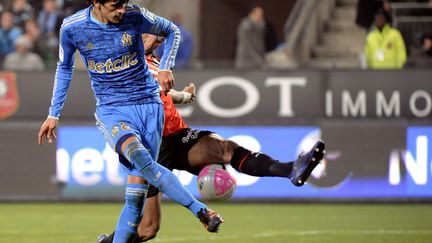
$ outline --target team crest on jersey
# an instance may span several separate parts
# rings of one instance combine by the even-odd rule
[[[119,132],[120,131],[118,126],[114,126],[112,129],[112,137],[115,137]]]
[[[120,127],[124,130],[131,130],[131,129],[127,123],[121,122],[120,123]]]
[[[124,32],[121,40],[124,47],[125,46],[129,46],[133,44],[133,40],[131,35],[130,35],[126,32]]]

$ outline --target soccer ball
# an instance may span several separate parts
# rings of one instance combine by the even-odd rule
[[[234,192],[236,188],[236,181],[234,177],[227,171],[224,165],[218,164],[213,164],[205,167],[201,170],[198,176],[198,190],[200,194],[205,200],[210,201],[224,201],[230,199]]]

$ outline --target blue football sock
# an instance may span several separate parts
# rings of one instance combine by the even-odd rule
[[[142,216],[142,211],[145,201],[146,196],[148,189],[148,185],[142,184],[128,184],[126,188],[125,205],[118,220],[114,237],[113,243],[120,243],[131,242],[135,235]]]
[[[133,141],[128,144],[124,150],[124,156],[139,170],[143,173],[142,176],[151,184],[158,188],[163,193],[180,204],[186,207],[196,216],[199,210],[203,208],[207,208],[207,206],[195,199],[189,191],[184,187],[173,173],[164,167],[155,162],[154,161],[149,153],[141,143],[137,141]]]

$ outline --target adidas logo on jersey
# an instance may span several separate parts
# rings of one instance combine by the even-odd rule
[[[116,72],[124,70],[132,66],[134,66],[139,63],[138,62],[137,56],[137,52],[135,52],[131,54],[129,53],[116,60],[112,61],[111,58],[107,60],[104,62],[97,62],[97,63],[93,60],[88,60],[88,70],[92,72],[96,72],[101,74],[106,73]]]
[[[94,49],[95,47],[93,43],[89,42],[86,46],[85,48],[88,50]]]

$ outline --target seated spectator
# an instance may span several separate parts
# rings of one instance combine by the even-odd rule
[[[35,53],[31,52],[33,45],[31,41],[25,36],[21,36],[15,41],[15,45],[16,51],[8,54],[5,59],[4,64],[4,69],[14,71],[40,71],[44,70],[45,66],[40,56]]]
[[[0,63],[8,53],[15,51],[15,48],[14,43],[17,38],[22,35],[22,33],[21,29],[13,25],[13,14],[10,12],[4,12],[1,14],[0,23]]]
[[[364,52],[366,60],[367,67],[373,69],[399,69],[403,67],[406,61],[406,48],[401,33],[396,29],[390,26],[387,22],[386,14],[383,10],[379,10],[375,16],[374,28],[367,36]]]
[[[14,17],[14,24],[19,27],[23,29],[25,21],[34,17],[34,10],[32,6],[26,1],[28,0],[13,0],[11,8],[11,12],[13,13]]]
[[[428,34],[424,34],[420,39],[420,42],[421,46],[419,47],[413,47],[412,50],[410,57],[406,66],[408,67],[423,68],[428,68],[432,67],[432,35]]]

